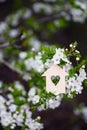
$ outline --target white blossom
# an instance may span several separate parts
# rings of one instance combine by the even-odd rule
[[[44,10],[44,12],[48,14],[52,13],[52,9],[50,5],[47,5],[40,2],[35,3],[33,4],[33,8],[36,13],[41,12],[39,11]]]
[[[9,36],[14,38],[17,37],[19,32],[18,29],[12,29],[11,31],[10,29]]]
[[[81,59],[78,57],[76,57],[76,60],[79,61]]]
[[[56,52],[52,59],[52,60],[54,63],[55,64],[60,64],[60,60],[62,60],[68,63],[69,63],[69,62],[65,54],[64,53],[64,49],[59,49],[61,48],[57,49],[56,48]]]
[[[39,40],[35,38],[31,38],[29,42],[29,43],[34,50],[35,51],[37,51],[35,52],[39,51],[40,47],[41,44]]]
[[[29,58],[31,59],[27,59],[24,61],[25,67],[26,65],[26,70],[31,70],[29,69],[34,68],[34,63],[35,63],[33,58]]]
[[[9,107],[10,112],[15,112],[17,107],[15,104],[11,104]]]
[[[6,101],[4,97],[0,95],[0,103],[3,103],[3,105]]]
[[[68,73],[71,68],[72,70],[72,66],[71,62],[66,64],[65,64],[64,68],[65,66],[65,71]]]
[[[36,92],[36,88],[34,87],[33,87],[29,90],[28,95],[29,97],[33,97],[34,96]]]
[[[16,122],[18,126],[22,126],[23,124],[24,117],[22,113],[18,113],[20,114],[17,114]]]
[[[25,19],[26,19],[30,17],[32,13],[31,10],[28,9],[24,12],[23,17]]]
[[[5,30],[7,28],[7,24],[4,22],[0,22],[0,34],[2,34]]]
[[[32,87],[28,93],[28,101],[30,102],[31,101],[34,105],[38,103],[40,99],[40,96],[38,95],[36,95],[36,88],[34,87]]]
[[[75,22],[79,22],[83,23],[84,22],[86,18],[86,14],[82,11],[79,9],[71,9],[71,11],[70,11],[73,17],[73,19]]]
[[[40,60],[41,56],[39,55],[35,57],[35,59],[32,58],[25,60],[25,65],[27,70],[33,69],[40,73],[42,73],[44,70],[44,65],[41,59]]]
[[[33,105],[34,104],[37,104],[39,102],[40,98],[40,96],[39,95],[35,95],[32,100]]]
[[[80,115],[84,120],[87,124],[87,106],[83,106],[79,109],[78,108],[74,109],[74,114],[78,116]]]
[[[50,99],[48,102],[48,108],[50,108],[54,109],[58,107],[60,105],[61,101],[59,100],[54,99]]]
[[[19,58],[22,59],[26,58],[27,54],[26,52],[20,52],[19,54]]]
[[[15,83],[15,88],[17,88],[19,90],[24,90],[24,88],[22,84],[21,85],[19,81],[15,81],[14,85]]]
[[[79,70],[79,76],[78,74],[74,74],[76,75],[68,79],[66,79],[66,85],[67,91],[70,95],[70,92],[76,92],[76,94],[81,93],[83,88],[82,83],[85,79],[87,79],[85,70],[82,68]]]
[[[1,114],[1,124],[4,126],[8,126],[15,121],[13,119],[10,112],[2,111],[1,112],[0,116]]]
[[[47,59],[45,63],[45,68],[49,68],[53,65],[53,61],[49,59]]]

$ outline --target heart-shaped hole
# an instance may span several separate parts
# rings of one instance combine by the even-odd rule
[[[60,77],[61,76],[56,75],[58,76],[51,76],[51,79],[54,84],[57,85],[58,81],[59,83]]]

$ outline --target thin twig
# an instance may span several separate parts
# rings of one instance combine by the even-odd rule
[[[37,21],[40,23],[43,23],[51,21],[58,19],[59,19],[65,16],[65,13],[61,13],[59,14],[55,14],[47,16],[43,18],[41,18]]]
[[[0,44],[0,49],[2,49],[9,46],[10,44],[7,42],[8,43]]]
[[[20,75],[23,75],[22,71],[16,69],[10,64],[4,60],[2,60],[4,59],[0,60],[0,62],[6,66],[11,70],[14,72],[15,72]]]
[[[29,86],[27,80],[23,78],[23,72],[14,68],[11,64],[10,66],[10,63],[9,63],[4,60],[0,60],[0,62],[4,65],[10,70],[12,71],[15,76],[16,73],[16,78],[19,82],[20,80],[21,85],[22,83],[26,91],[29,91]],[[9,74],[8,73],[8,75],[9,75]],[[20,76],[19,77],[19,75],[20,75]],[[14,80],[15,80],[15,79],[14,78]]]

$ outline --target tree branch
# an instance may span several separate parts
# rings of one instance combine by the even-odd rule
[[[0,49],[2,49],[9,46],[10,44],[8,42],[0,45]]]
[[[19,70],[18,70],[13,67],[7,62],[4,60],[0,60],[0,61],[3,65],[4,66],[0,67],[1,70],[0,75],[0,79],[4,81],[2,82],[11,83],[9,82],[20,81],[21,83],[21,85],[22,83],[26,91],[29,91],[29,85],[26,79],[23,78],[23,72]],[[4,78],[3,79],[3,77],[4,77]]]
[[[58,19],[59,19],[65,16],[65,13],[62,13],[58,14],[54,14],[47,16],[43,18],[40,18],[38,21],[39,25],[41,23],[43,23],[51,21]]]
[[[7,62],[4,60],[0,60],[0,62],[6,66],[11,70],[14,72],[15,72],[20,75],[24,74],[21,72],[21,71],[14,68]]]

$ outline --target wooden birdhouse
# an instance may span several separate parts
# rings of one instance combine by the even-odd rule
[[[49,92],[50,92],[56,95],[56,94],[65,93],[65,76],[69,75],[65,72],[65,68],[62,68],[57,65],[54,65],[52,66],[47,70],[46,70],[42,76],[46,76],[46,91]],[[56,80],[55,81],[57,82],[54,82],[54,80],[55,78]]]

